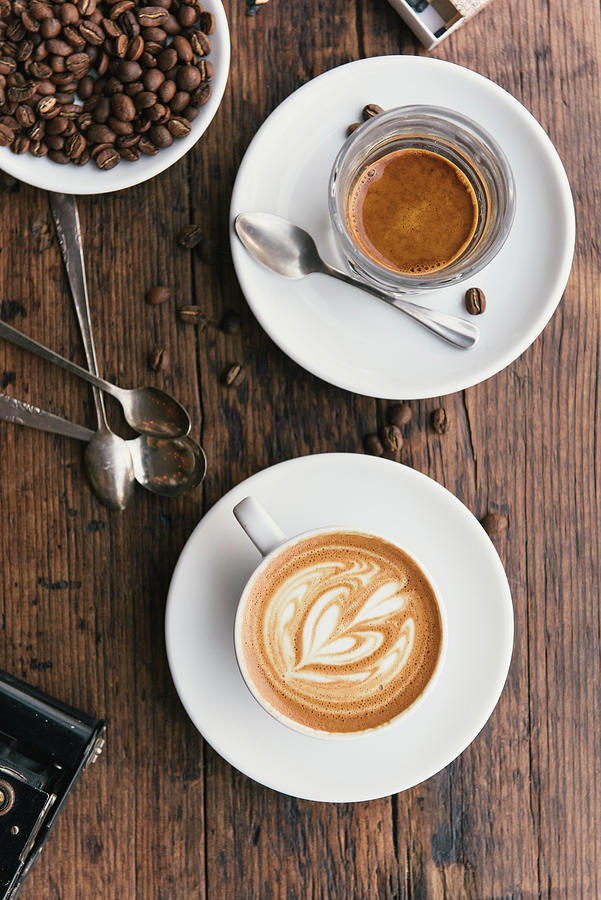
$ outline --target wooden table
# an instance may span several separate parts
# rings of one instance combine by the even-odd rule
[[[417,403],[402,460],[447,486],[479,517],[492,510],[508,515],[509,528],[496,542],[510,581],[516,616],[515,650],[506,688],[491,719],[472,745],[439,775],[405,793],[375,802],[339,806],[299,801],[263,788],[235,771],[201,740],[180,705],[169,675],[163,644],[164,605],[171,572],[186,538],[203,513],[236,482],[275,462],[316,451],[361,451],[362,437],[381,423],[387,405],[331,388],[297,367],[262,332],[245,305],[227,251],[228,203],[238,163],[261,121],[295,88],[329,68],[363,56],[424,52],[384,0],[292,4],[273,0],[253,18],[246,17],[244,0],[227,0],[233,47],[231,76],[223,104],[207,134],[183,161],[148,184],[114,195],[80,200],[101,371],[125,384],[154,380],[186,402],[210,461],[209,475],[198,494],[170,502],[139,491],[125,514],[110,514],[94,499],[83,474],[79,444],[8,425],[0,426],[2,563],[0,569],[0,667],[83,709],[108,718],[107,752],[77,787],[23,893],[24,900],[191,900],[198,897],[267,898],[549,898],[601,898],[601,724],[599,576],[598,418],[601,120],[598,51],[601,33],[598,2],[497,0],[432,53],[491,77],[518,98],[540,121],[563,157],[574,193],[578,225],[576,257],[565,298],[544,333],[522,357],[493,379],[459,394]],[[0,195],[0,278],[3,318],[79,362],[84,357],[44,193],[3,179]],[[92,422],[91,397],[85,386],[3,342],[0,346],[1,389],[82,422]],[[214,322],[233,309],[243,318],[241,332],[227,336],[212,326],[201,333],[177,321],[175,306],[198,302]],[[223,246],[223,260],[212,266],[177,245],[176,232],[188,222],[197,222]],[[147,354],[155,343],[169,348],[173,366],[165,376],[147,371]],[[176,300],[153,310],[144,303],[144,291],[157,282],[172,285]],[[429,412],[442,402],[451,424],[443,438],[427,428]],[[221,383],[223,369],[244,360],[245,380],[231,389]]]

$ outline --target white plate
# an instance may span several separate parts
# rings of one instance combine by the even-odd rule
[[[280,215],[311,231],[328,263],[341,264],[327,216],[327,188],[330,171],[349,124],[359,118],[362,106],[372,101],[386,108],[411,104],[432,104],[452,108],[476,120],[500,143],[510,161],[516,181],[517,209],[512,233],[496,259],[470,283],[419,296],[418,302],[467,317],[463,300],[466,287],[480,286],[489,299],[486,313],[475,320],[482,331],[479,344],[470,351],[456,350],[379,301],[323,275],[313,275],[299,281],[289,281],[263,268],[250,257],[231,229],[234,265],[241,285],[256,318],[279,347],[304,368],[334,385],[374,397],[411,399],[443,395],[471,386],[495,374],[519,356],[541,332],[559,302],[570,271],[574,245],[574,212],[569,184],[559,157],[542,128],[517,100],[489,80],[469,70],[437,59],[408,56],[392,56],[356,61],[327,72],[297,90],[272,113],[254,137],[241,164],[232,197],[231,220],[240,212],[265,211]]]
[[[29,154],[14,155],[9,148],[0,148],[0,168],[16,178],[33,186],[53,191],[79,195],[101,194],[128,188],[152,178],[172,165],[193,147],[208,127],[219,107],[227,82],[230,60],[230,39],[227,18],[220,0],[203,0],[203,8],[213,13],[216,21],[215,31],[210,37],[212,48],[209,58],[214,65],[214,77],[212,81],[212,94],[208,102],[200,108],[198,116],[191,124],[191,132],[186,138],[178,139],[154,156],[143,156],[136,162],[123,161],[113,169],[103,173],[92,160],[86,166],[62,165],[54,163],[49,158],[36,158]]]
[[[266,786],[294,796],[318,801],[347,802],[369,800],[404,790],[428,778],[452,761],[477,735],[495,707],[507,675],[513,643],[513,609],[507,580],[496,550],[475,518],[452,494],[431,479],[395,462],[354,454],[320,454],[287,461],[252,476],[225,495],[200,522],[186,544],[172,577],[166,612],[166,647],[174,683],[187,713],[204,737],[232,766]],[[405,719],[381,733],[342,742],[330,742],[296,733],[271,717],[256,702],[244,684],[236,663],[233,645],[234,613],[244,585],[261,558],[234,518],[232,507],[250,493],[263,504],[288,535],[324,526],[343,526],[383,534],[420,558],[442,593],[448,618],[448,651],[439,680],[428,699]]]

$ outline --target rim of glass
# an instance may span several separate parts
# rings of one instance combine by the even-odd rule
[[[509,234],[515,214],[515,181],[507,156],[494,138],[474,120],[452,109],[431,105],[408,105],[389,110],[376,116],[354,131],[338,152],[331,171],[328,189],[328,209],[337,239],[349,266],[362,277],[366,276],[380,285],[405,292],[431,290],[453,284],[471,277],[485,267],[501,249]],[[376,262],[364,253],[351,237],[346,226],[343,203],[340,197],[340,175],[344,165],[356,150],[357,144],[365,144],[362,159],[394,140],[394,133],[385,133],[379,140],[377,135],[393,123],[399,123],[399,138],[412,136],[412,129],[417,129],[416,139],[437,141],[453,150],[468,163],[480,180],[482,167],[488,168],[494,195],[492,206],[493,221],[488,233],[483,238],[481,232],[476,243],[472,240],[461,256],[443,270],[414,274],[397,272]],[[478,156],[478,162],[471,162],[471,154]],[[481,183],[485,190],[490,184]],[[450,126],[452,134],[447,133]]]

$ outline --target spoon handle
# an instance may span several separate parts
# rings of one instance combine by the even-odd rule
[[[71,195],[49,192],[48,197],[57,235],[81,331],[89,371],[94,375],[98,375],[97,360],[92,330],[81,231],[76,198]],[[94,386],[93,393],[99,427],[106,429],[107,425],[103,396]]]
[[[88,442],[93,436],[93,432],[84,427],[69,421],[61,417],[9,396],[0,393],[0,419],[24,426],[28,426],[41,430]]]
[[[34,340],[7,323],[0,320],[0,336],[12,343],[25,349],[81,378],[91,384],[119,398],[121,394],[122,389],[96,376],[52,350]]]
[[[479,339],[480,335],[479,329],[472,323],[459,317],[418,305],[403,298],[390,296],[369,283],[361,281],[324,263],[323,272],[367,292],[409,316],[452,345],[462,349],[468,349],[474,346]]]

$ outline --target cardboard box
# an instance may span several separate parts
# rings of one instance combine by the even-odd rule
[[[416,35],[427,50],[434,47],[442,40],[458,28],[482,8],[490,0],[388,0],[391,5]]]

